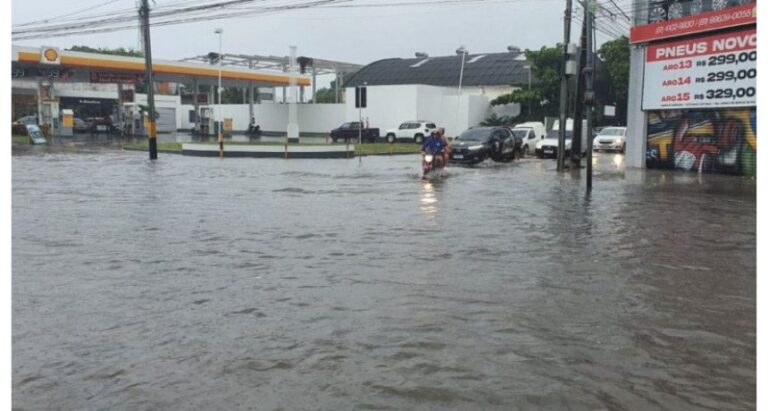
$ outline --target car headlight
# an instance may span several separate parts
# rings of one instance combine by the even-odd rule
[[[543,141],[538,141],[535,146],[535,149],[541,149],[543,145]]]
[[[483,148],[483,145],[481,144],[477,145],[469,146],[468,149],[470,150],[479,150]]]

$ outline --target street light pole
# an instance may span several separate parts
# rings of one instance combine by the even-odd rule
[[[218,72],[218,90],[217,88],[218,102],[216,112],[215,120],[218,132],[218,138],[220,151],[219,152],[220,157],[224,157],[223,136],[223,120],[221,110],[222,84],[222,62],[223,58],[222,53],[222,44],[223,28],[217,28],[214,32],[219,35]]]
[[[523,67],[528,70],[528,88],[529,92],[530,92],[532,85],[532,67],[531,65],[527,65]],[[528,102],[528,116],[531,116],[532,108],[532,104],[530,100]]]
[[[457,135],[462,131],[459,128],[460,123],[459,122],[460,117],[461,97],[463,78],[463,74],[465,62],[465,58],[468,52],[465,46],[463,44],[458,50],[457,48],[456,53],[461,55],[462,59],[461,60],[460,75],[458,88],[457,101],[457,113],[456,117],[457,125],[456,129]]]

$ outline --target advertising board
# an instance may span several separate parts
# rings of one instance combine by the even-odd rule
[[[680,36],[740,26],[756,24],[757,18],[757,2],[707,12],[685,17],[632,27],[630,31],[630,44],[650,42]]]
[[[757,38],[756,27],[745,30],[678,41],[658,43],[648,46],[646,51],[642,109],[649,110],[697,108],[747,107],[756,105],[757,49]]]

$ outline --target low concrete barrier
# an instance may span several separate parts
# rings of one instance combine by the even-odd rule
[[[335,158],[350,158],[355,156],[355,146],[351,144],[349,146],[341,145],[303,146],[288,145],[286,150],[286,146],[282,145],[244,145],[224,144],[224,157],[281,158],[312,159]],[[184,143],[182,146],[182,154],[193,156],[207,156],[212,157],[219,156],[219,145],[205,144]]]

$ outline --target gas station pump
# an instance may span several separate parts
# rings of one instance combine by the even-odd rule
[[[61,112],[61,126],[58,135],[61,136],[65,136],[69,137],[73,136],[74,119],[74,115],[73,110],[69,109],[62,109]]]
[[[55,134],[58,132],[59,120],[59,103],[54,96],[53,84],[49,82],[41,82],[38,87],[39,121],[39,125],[46,135],[50,136]]]
[[[211,131],[214,129],[214,124],[213,107],[209,106],[198,106],[197,120],[198,118],[196,133],[202,137],[207,137],[211,135]]]

